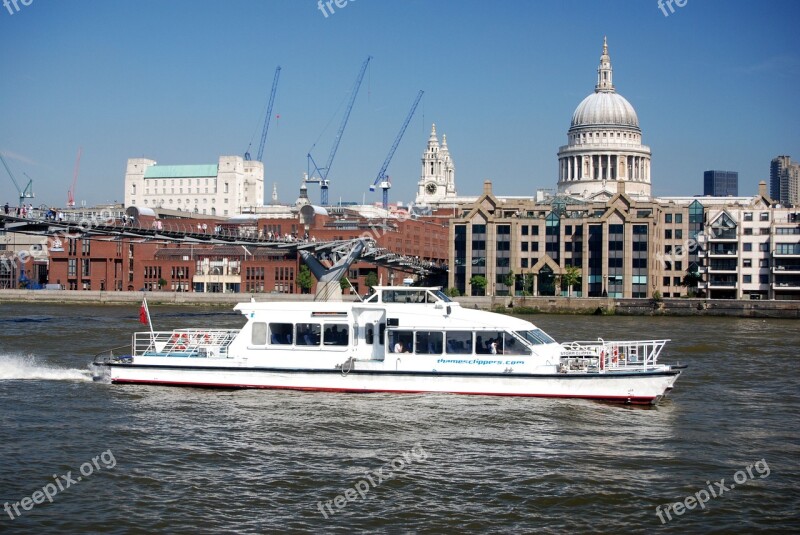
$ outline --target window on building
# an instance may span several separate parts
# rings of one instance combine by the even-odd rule
[[[744,221],[753,221],[753,213],[751,212],[745,212],[744,215]]]
[[[521,243],[521,251],[526,252],[529,250],[529,243],[525,241],[524,241],[522,242]]]
[[[752,283],[752,275],[746,274],[747,275],[743,275],[743,283],[747,284]]]
[[[674,263],[674,267],[675,271],[681,271],[683,270],[682,265],[682,261],[677,261]]]
[[[665,229],[665,239],[672,239],[672,230],[670,229]]]
[[[678,224],[682,224],[682,215],[681,213],[677,213],[676,215],[675,213],[675,223]]]
[[[664,277],[663,278],[663,286],[669,286],[670,284],[670,277],[666,276]]]
[[[682,282],[682,281],[681,277],[673,277],[673,285],[676,286],[680,286]]]
[[[743,230],[743,234],[746,235],[753,235],[753,229],[749,227],[745,227]]]
[[[683,239],[683,230],[681,229],[675,229],[675,231],[674,235],[676,239]]]
[[[745,268],[749,268],[752,267],[752,260],[750,259],[743,259],[743,264],[741,265]]]
[[[670,213],[666,213],[665,216],[665,223],[672,223],[673,221],[673,215]]]
[[[759,274],[759,283],[762,284],[768,284],[769,282],[769,275],[765,274],[761,274],[760,276]]]
[[[521,235],[525,236],[529,235],[529,226],[527,225],[523,225],[521,228]]]
[[[768,259],[760,259],[759,262],[759,267],[764,268],[768,268],[770,265],[770,260]]]
[[[752,243],[748,243],[747,242],[743,243],[743,251],[746,252],[751,252],[752,250]]]
[[[760,212],[760,221],[769,221],[769,212]]]

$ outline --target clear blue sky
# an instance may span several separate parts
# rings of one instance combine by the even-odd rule
[[[295,200],[309,147],[319,138],[314,154],[319,162],[326,160],[340,117],[342,104],[366,55],[373,57],[331,171],[330,199],[379,201],[379,193],[367,192],[419,88],[427,92],[388,170],[394,184],[390,200],[413,201],[422,153],[433,121],[448,136],[459,194],[478,195],[484,179],[492,179],[497,193],[525,196],[557,184],[557,148],[565,142],[571,116],[578,103],[593,90],[603,36],[608,35],[616,88],[637,110],[645,142],[652,147],[653,192],[660,195],[702,194],[702,172],[709,169],[738,170],[741,194],[755,194],[758,180],[767,179],[770,159],[781,153],[800,159],[800,41],[797,35],[800,5],[796,0],[690,0],[666,18],[654,0],[619,1],[355,0],[325,18],[314,0],[135,0],[33,0],[28,7],[20,4],[13,16],[0,3],[0,147],[20,181],[25,172],[34,179],[35,204],[65,205],[78,146],[84,147],[76,198],[91,204],[122,199],[126,158],[147,156],[163,164],[215,163],[221,154],[243,154],[254,135],[258,138],[275,66],[282,65],[281,77],[266,151],[265,190],[276,181],[282,202]],[[0,203],[17,196],[4,170],[0,169]],[[312,185],[310,197],[318,202],[320,190]]]

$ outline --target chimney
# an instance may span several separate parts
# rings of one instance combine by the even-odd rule
[[[489,180],[485,180],[484,183],[483,193],[486,195],[491,195],[492,193],[492,182]]]
[[[758,187],[758,194],[763,197],[768,198],[767,189],[767,183],[763,180],[759,182]]]

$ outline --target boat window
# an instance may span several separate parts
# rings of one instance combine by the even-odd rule
[[[301,346],[317,346],[320,344],[321,334],[321,328],[320,324],[312,323],[298,323],[296,326],[296,345]]]
[[[441,354],[443,346],[443,336],[441,332],[417,331],[416,338],[415,353],[420,354]]]
[[[391,353],[410,353],[412,349],[414,331],[396,330],[390,331],[389,347]]]
[[[374,344],[374,325],[372,324],[367,324],[365,327],[365,342],[370,345]]]
[[[432,292],[435,297],[440,300],[446,303],[449,303],[453,301],[445,294],[441,291],[439,290],[435,290],[437,291]],[[428,301],[431,301],[430,297]]]
[[[387,303],[393,303],[398,302],[397,297],[397,292],[390,290],[382,290],[382,302]]]
[[[510,355],[530,355],[531,351],[529,347],[526,346],[513,335],[511,333],[505,332],[503,335],[503,354]]]
[[[366,302],[377,302],[378,298],[378,294],[376,293],[374,293],[374,294],[368,297],[365,301]]]
[[[379,326],[379,340],[378,340],[380,345],[385,345],[385,340],[386,324],[382,322]]]
[[[349,343],[349,326],[342,324],[325,324],[323,341],[324,345],[343,346],[347,346]]]
[[[502,332],[496,331],[476,331],[476,337],[475,352],[478,354],[502,354],[503,352],[502,340],[503,340]]]
[[[267,325],[263,322],[254,322],[252,326],[251,345],[266,345]]]
[[[270,339],[270,343],[278,345],[292,345],[294,325],[291,323],[269,323]]]
[[[539,328],[527,331],[517,331],[516,333],[530,343],[534,345],[556,343],[555,340],[541,330]]]
[[[403,297],[403,301],[407,303],[425,303],[426,297],[426,291],[405,291]]]
[[[449,354],[471,354],[473,349],[472,344],[472,331],[448,331],[446,334],[446,352]]]

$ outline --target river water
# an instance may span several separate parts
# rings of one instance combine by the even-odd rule
[[[559,340],[606,338],[671,338],[661,360],[689,364],[670,397],[656,408],[638,409],[586,401],[443,395],[338,394],[279,391],[240,391],[112,385],[92,382],[87,366],[95,352],[127,343],[138,325],[138,307],[2,304],[0,312],[0,502],[0,533],[188,533],[339,532],[648,533],[658,529],[677,533],[790,532],[800,528],[800,382],[797,371],[800,330],[793,320],[567,316],[536,315],[528,318]],[[242,326],[241,316],[221,308],[151,307],[156,328]],[[681,501],[683,505],[663,511],[665,505]]]

